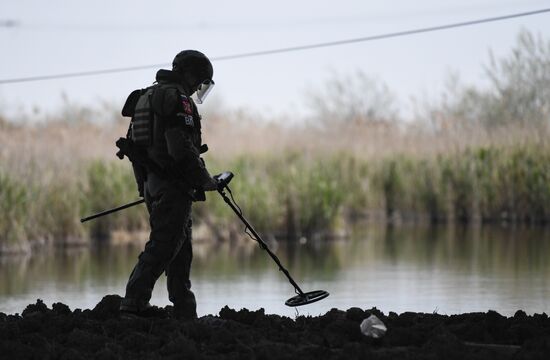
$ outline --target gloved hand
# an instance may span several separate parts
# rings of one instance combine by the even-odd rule
[[[205,191],[213,191],[218,190],[218,182],[215,178],[211,177],[202,185],[202,189]]]

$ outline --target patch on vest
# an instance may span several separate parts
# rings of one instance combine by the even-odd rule
[[[184,116],[185,124],[188,126],[194,126],[193,116],[191,115],[189,115],[185,114]]]
[[[191,104],[189,100],[185,95],[181,95],[181,99],[183,108],[183,111],[187,114],[192,115],[193,113],[192,105]]]

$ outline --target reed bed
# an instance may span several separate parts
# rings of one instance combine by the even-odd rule
[[[225,125],[232,138],[211,133],[206,125],[205,136],[212,150],[205,158],[212,173],[229,170],[237,174],[231,187],[244,212],[258,229],[266,234],[292,238],[326,236],[345,233],[349,222],[359,220],[380,221],[391,224],[406,222],[451,223],[514,223],[545,224],[550,221],[550,149],[544,132],[524,129],[507,130],[508,137],[485,134],[434,134],[377,127],[331,131],[306,128],[282,128],[269,124],[236,128],[227,120],[218,120],[211,124],[221,134]],[[4,126],[1,133],[2,141],[0,160],[0,250],[25,251],[37,243],[70,244],[108,236],[114,231],[146,230],[148,226],[146,209],[138,207],[107,216],[84,226],[78,221],[82,216],[129,202],[138,197],[129,162],[115,159],[114,139],[124,132],[124,123],[114,122],[110,129],[86,122],[79,125],[52,122],[39,125]],[[217,229],[239,226],[236,217],[216,194],[212,192],[205,203],[195,205],[196,221]],[[241,141],[237,139],[265,139],[261,143]],[[378,151],[369,151],[370,147],[378,147]]]

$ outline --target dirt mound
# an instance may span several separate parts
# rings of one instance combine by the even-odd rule
[[[7,315],[0,312],[0,357],[23,359],[163,359],[167,358],[206,359],[362,359],[366,358],[385,359],[415,358],[422,359],[444,358],[449,359],[547,359],[550,355],[550,321],[547,314],[528,316],[521,310],[508,319],[493,311],[449,316],[408,312],[399,315],[391,311],[387,316],[375,308],[368,310],[354,308],[344,311],[334,309],[321,316],[289,318],[276,315],[266,315],[263,309],[252,311],[245,309],[238,311],[224,307],[218,316],[206,316],[194,321],[179,321],[171,318],[171,307],[153,309],[149,318],[129,319],[119,318],[120,296],[108,295],[91,310],[70,310],[65,304],[55,303],[50,309],[40,300],[26,308],[21,315]],[[359,323],[372,314],[380,318],[389,329],[382,339],[367,338],[361,333]]]

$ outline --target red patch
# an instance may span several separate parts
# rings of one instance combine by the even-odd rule
[[[190,115],[194,114],[193,113],[192,106],[188,98],[187,97],[182,95],[182,103],[184,112]]]

